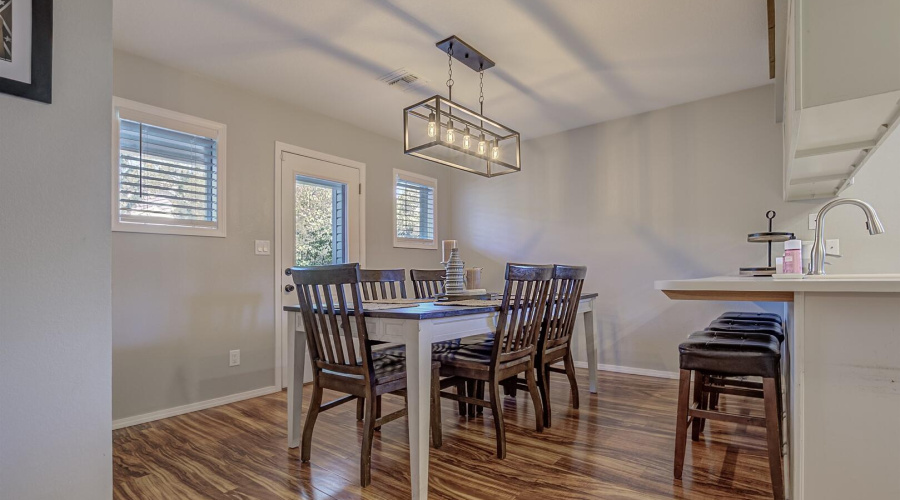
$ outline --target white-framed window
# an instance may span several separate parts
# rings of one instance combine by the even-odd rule
[[[397,169],[393,169],[394,183],[394,247],[408,248],[437,249],[436,209],[437,205],[437,179]]]
[[[112,230],[116,231],[225,237],[226,125],[188,115],[116,97],[113,102],[113,135]]]

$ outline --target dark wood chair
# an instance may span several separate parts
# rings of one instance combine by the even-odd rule
[[[543,417],[539,392],[536,381],[534,366],[537,339],[544,314],[553,271],[553,266],[508,264],[506,270],[506,283],[500,309],[498,322],[493,338],[474,345],[463,344],[457,348],[434,354],[434,358],[441,362],[440,375],[446,378],[441,381],[441,388],[456,387],[456,393],[440,392],[441,396],[470,405],[470,415],[473,407],[489,407],[492,411],[496,432],[497,456],[502,459],[506,457],[506,444],[500,390],[500,382],[524,373],[535,410],[535,427],[538,432],[543,431]],[[466,384],[470,387],[483,382],[489,387],[490,400],[483,400],[482,391],[466,391]]]
[[[544,427],[551,427],[551,406],[549,396],[550,372],[566,374],[570,385],[572,408],[579,409],[579,396],[571,349],[571,340],[577,316],[577,312],[587,268],[578,266],[554,265],[553,278],[548,296],[547,307],[541,327],[535,358],[538,386],[542,399]],[[527,389],[526,381],[517,378],[505,381],[502,385],[507,394],[514,397],[517,389]],[[552,366],[562,360],[565,368]],[[476,391],[483,391],[481,387],[477,386]]]
[[[587,271],[587,267],[575,266],[555,265],[553,271],[553,281],[550,288],[547,311],[545,314],[538,342],[535,364],[537,371],[537,381],[543,405],[543,417],[545,427],[551,427],[551,408],[549,396],[550,372],[566,373],[570,387],[572,408],[579,409],[579,397],[571,349],[571,341],[584,281]],[[564,369],[551,366],[560,361],[564,361]]]
[[[302,436],[301,461],[308,462],[310,458],[312,433],[319,413],[353,400],[364,398],[366,402],[361,457],[360,484],[364,487],[371,483],[371,459],[372,443],[376,427],[407,415],[407,407],[384,417],[376,416],[376,397],[392,393],[405,396],[406,382],[405,356],[373,352],[369,344],[360,291],[360,276],[358,264],[337,265],[301,268],[292,268],[292,276],[297,290],[313,372],[313,392]],[[439,362],[434,362],[432,366],[433,373],[431,417],[432,442],[435,447],[441,446],[439,383]],[[322,405],[323,392],[326,388],[349,395]]]
[[[444,289],[444,280],[446,272],[444,269],[431,270],[415,269],[410,269],[410,276],[416,298],[422,299],[431,298],[443,293]]]
[[[398,298],[407,298],[404,269],[375,270],[371,269],[360,269],[360,282],[364,300],[394,299]],[[399,289],[399,297],[397,295]]]
[[[369,269],[360,269],[360,284],[364,300],[394,299],[398,298],[397,294],[399,289],[400,298],[407,298],[404,269],[389,269],[385,270]],[[357,419],[361,421],[364,417],[364,400],[360,399],[357,403]],[[376,416],[381,417],[381,398],[378,397],[376,403]],[[383,346],[389,342],[377,341],[368,341],[371,346]]]

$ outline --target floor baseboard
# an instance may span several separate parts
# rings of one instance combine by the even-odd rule
[[[217,398],[153,412],[115,420],[112,423],[112,429],[114,430],[162,419],[223,405],[270,394],[281,391],[275,386],[269,386],[240,393]]]
[[[616,365],[604,364],[598,364],[598,370],[619,373],[669,379],[678,379],[680,375],[676,372],[672,372]],[[574,366],[581,368],[587,368],[588,364],[584,361],[575,361]]]

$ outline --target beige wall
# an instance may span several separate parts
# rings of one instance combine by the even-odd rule
[[[274,241],[274,142],[278,141],[365,163],[366,167],[367,267],[434,267],[440,259],[438,251],[392,248],[392,169],[396,167],[438,178],[438,237],[442,237],[449,226],[448,170],[402,154],[400,143],[308,111],[117,51],[114,58],[114,95],[224,123],[228,126],[227,238],[219,238],[120,233],[113,233],[113,419],[119,419],[274,385],[274,311],[275,291],[274,258],[254,255],[254,239]],[[241,349],[241,366],[228,368],[228,350]]]
[[[54,1],[52,105],[0,94],[0,499],[107,499],[112,497],[111,421],[110,248],[109,207],[110,131],[112,63],[112,1],[88,0],[76,2]]]
[[[811,238],[806,215],[819,209],[821,202],[782,202],[781,130],[773,118],[774,87],[766,86],[573,130],[523,143],[523,173],[492,180],[454,172],[451,176],[452,236],[460,241],[462,256],[469,266],[484,266],[488,286],[501,287],[503,266],[506,261],[585,264],[589,267],[586,290],[599,292],[600,363],[668,372],[677,371],[677,345],[689,332],[702,327],[725,308],[760,309],[760,305],[672,302],[653,289],[654,279],[695,278],[736,273],[739,267],[764,265],[765,246],[746,243],[747,233],[765,230],[765,211],[777,210],[776,229],[797,231],[803,238]],[[871,239],[863,229],[862,214],[843,207],[833,212],[829,234],[840,238],[845,256],[829,272],[871,272],[882,268],[900,272],[900,202],[896,195],[899,180],[895,160],[892,164],[886,159],[872,162],[848,194],[872,200],[892,235]]]

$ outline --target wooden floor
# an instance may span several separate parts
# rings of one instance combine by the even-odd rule
[[[432,499],[642,499],[772,499],[766,458],[764,429],[710,421],[699,443],[689,442],[683,481],[673,480],[673,463],[676,381],[600,372],[598,395],[588,394],[586,372],[579,371],[581,410],[568,409],[569,393],[564,378],[553,378],[551,390],[554,403],[553,427],[540,434],[534,432],[531,404],[520,391],[518,399],[505,398],[504,409],[507,425],[508,459],[496,460],[491,412],[471,420],[457,416],[455,402],[443,401],[444,448],[431,451],[429,492]],[[307,499],[409,499],[407,421],[403,419],[387,424],[377,435],[373,450],[373,483],[364,490],[358,486],[361,424],[355,421],[355,404],[344,405],[321,415],[314,433],[311,463],[300,463],[298,450],[288,450],[286,442],[286,392],[114,431],[114,496],[120,499],[185,499],[189,498],[258,499],[276,498]],[[740,398],[732,396],[721,405],[730,412],[760,412],[757,400],[742,408]],[[385,412],[396,406],[398,398],[385,397]]]

